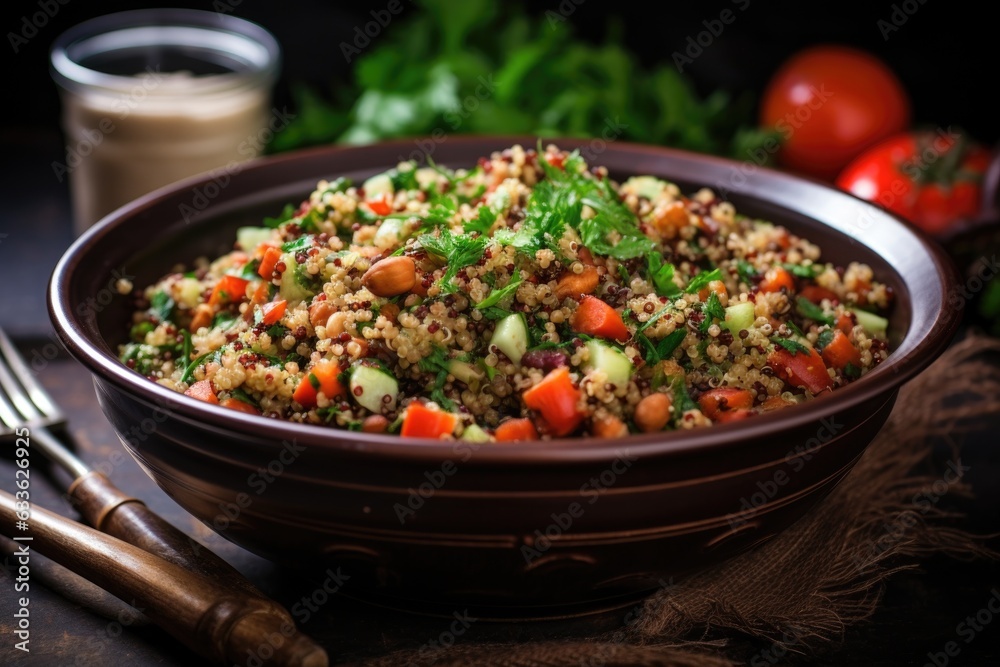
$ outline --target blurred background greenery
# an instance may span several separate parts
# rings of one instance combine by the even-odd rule
[[[300,84],[292,86],[299,116],[272,142],[272,152],[332,142],[357,144],[402,137],[431,135],[435,131],[450,133],[482,133],[589,137],[604,133],[632,141],[665,145],[714,154],[741,156],[777,134],[754,127],[755,97],[748,90],[733,94],[719,89],[701,98],[670,57],[646,67],[623,42],[622,23],[611,18],[604,41],[597,44],[577,37],[571,17],[577,3],[567,0],[540,14],[528,14],[519,4],[498,4],[487,0],[419,0],[420,11],[409,10],[364,46],[368,36],[359,30],[352,41],[340,43],[342,51],[353,67],[353,81],[332,83],[327,91]]]

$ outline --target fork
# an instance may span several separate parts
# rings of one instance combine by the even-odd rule
[[[6,334],[0,328],[0,440],[8,439],[20,428],[29,427],[33,449],[40,452],[70,475],[73,480],[67,490],[67,496],[86,522],[98,530],[125,541],[165,560],[276,605],[235,569],[211,551],[196,542],[154,513],[141,501],[122,492],[107,476],[91,468],[75,455],[54,436],[55,431],[66,432],[66,416],[36,380]]]

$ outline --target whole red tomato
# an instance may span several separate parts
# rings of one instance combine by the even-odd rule
[[[981,202],[981,182],[990,160],[989,152],[979,145],[971,144],[958,132],[943,129],[935,132],[904,133],[886,140],[864,152],[846,167],[836,181],[837,186],[861,198],[875,202],[933,234],[939,234],[957,221],[974,217],[979,213]]]
[[[761,108],[761,125],[778,129],[785,139],[777,157],[782,164],[796,171],[830,180],[853,158],[878,141],[908,128],[911,106],[902,85],[890,69],[878,59],[864,52],[846,46],[815,46],[796,54],[777,71],[765,90]]]

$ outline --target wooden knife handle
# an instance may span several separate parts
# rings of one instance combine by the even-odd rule
[[[263,594],[240,573],[210,550],[201,545],[154,513],[141,501],[122,492],[103,473],[92,471],[74,480],[68,490],[68,495],[74,506],[88,524],[100,531],[136,546],[165,560],[208,577],[217,579],[225,585],[234,586],[250,594],[263,598]]]
[[[297,630],[289,614],[275,603],[230,587],[164,560],[130,544],[36,506],[31,507],[30,530],[16,535],[32,539],[18,544],[39,552],[123,599],[133,599],[149,618],[185,645],[202,655],[227,664],[244,664],[250,656],[258,656],[264,664],[292,667],[327,667],[328,659],[324,650]],[[0,533],[13,537],[16,516],[14,496],[0,490]]]

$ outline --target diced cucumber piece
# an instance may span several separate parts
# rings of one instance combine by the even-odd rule
[[[358,365],[352,370],[349,382],[350,394],[358,404],[374,413],[380,413],[385,409],[391,410],[395,409],[399,390],[397,380],[385,371],[372,366]],[[389,396],[389,400],[385,400],[385,396]]]
[[[203,289],[199,280],[192,278],[184,277],[177,284],[176,301],[180,304],[188,308],[193,308],[197,306],[201,299]]]
[[[409,220],[396,218],[386,218],[381,223],[373,239],[373,244],[377,247],[383,250],[393,248],[399,245],[408,238],[412,231],[413,225]]]
[[[526,322],[523,315],[519,313],[515,313],[506,317],[498,322],[490,343],[491,346],[495,346],[517,365],[527,350],[529,337]]]
[[[279,290],[282,299],[284,299],[292,305],[296,302],[306,299],[312,296],[313,292],[301,284],[301,281],[296,278],[296,271],[298,266],[293,253],[286,253],[281,256],[279,261],[284,263],[287,268],[282,274]]]
[[[363,184],[364,195],[366,199],[370,199],[376,196],[383,194],[391,195],[395,192],[390,175],[385,173],[374,176],[366,180]]]
[[[648,199],[653,200],[658,199],[662,194],[667,186],[666,182],[651,176],[633,176],[626,181],[623,186],[623,190]]]
[[[478,365],[471,363],[458,360],[451,360],[448,365],[449,373],[457,379],[467,385],[472,385],[479,382],[485,377],[485,373]]]
[[[253,250],[261,243],[270,240],[273,235],[273,230],[268,228],[258,227],[240,227],[237,231],[237,244],[242,250],[247,251]]]
[[[740,330],[751,328],[756,318],[755,313],[754,304],[749,302],[742,302],[730,306],[725,309],[725,319],[723,324],[728,330],[736,336]]]
[[[633,373],[633,365],[624,352],[612,346],[594,339],[587,343],[589,358],[584,369],[589,372],[600,370],[605,374],[608,382],[617,386],[627,385]]]
[[[492,437],[476,424],[473,424],[465,428],[460,439],[471,442],[489,442]]]
[[[885,337],[887,332],[888,323],[887,319],[864,310],[858,309],[851,311],[855,314],[858,323],[863,327],[864,331],[870,335],[881,337]]]

